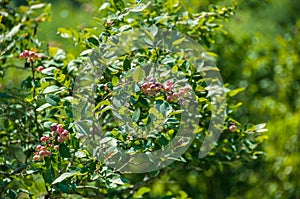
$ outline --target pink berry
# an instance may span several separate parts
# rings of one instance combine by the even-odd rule
[[[33,161],[39,161],[41,158],[41,156],[39,155],[34,155],[33,157]]]
[[[39,155],[42,156],[46,155],[46,153],[47,155],[46,150],[41,150],[40,152],[39,150]]]
[[[53,123],[50,127],[50,128],[52,131],[56,131],[57,129],[57,124]]]
[[[55,145],[54,148],[55,150],[59,150],[59,145]]]
[[[232,124],[229,128],[230,131],[232,132],[236,131],[236,125],[234,124]]]
[[[150,86],[150,89],[155,89],[156,86],[153,84]]]
[[[42,72],[44,68],[43,66],[38,66],[37,71]]]
[[[165,86],[164,88],[166,92],[167,92],[171,91],[171,87],[169,86]]]
[[[57,141],[61,143],[64,142],[64,138],[61,136],[60,135],[57,139]]]
[[[41,145],[37,145],[36,148],[37,151],[40,151],[41,150],[43,146]]]
[[[178,93],[173,93],[174,98],[175,97],[179,97],[180,94]]]
[[[36,53],[35,55],[35,52],[32,50],[29,51],[29,56],[31,57],[35,57]]]
[[[173,97],[169,95],[167,97],[167,101],[170,102],[172,101]]]
[[[60,134],[65,130],[63,129],[61,124],[60,124],[58,125],[57,126],[57,132]]]
[[[51,152],[49,151],[45,151],[45,155],[47,156],[51,156]]]
[[[67,137],[69,132],[67,131],[69,130],[64,130],[61,134],[62,136]]]
[[[42,142],[46,142],[47,141],[47,137],[46,136],[42,136],[44,137],[41,137],[40,141]]]

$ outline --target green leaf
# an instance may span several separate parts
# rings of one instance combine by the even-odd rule
[[[33,174],[31,175],[33,180],[33,181],[35,184],[40,193],[44,193],[47,192],[45,185],[45,182],[42,175],[40,174]]]
[[[176,65],[172,67],[172,73],[175,74],[178,72],[178,67]]]
[[[113,86],[117,86],[119,81],[118,77],[117,76],[113,76],[112,79],[112,84]]]
[[[61,99],[57,96],[52,94],[48,95],[47,94],[45,98],[48,103],[54,106],[57,106],[59,104],[60,100]]]
[[[45,182],[50,184],[51,183],[53,182],[55,175],[54,170],[51,164],[48,169],[47,167],[47,169],[43,171],[43,175]]]
[[[47,68],[46,68],[42,70],[42,74],[51,75],[53,75],[55,70],[58,68],[54,67],[49,67]]]
[[[134,193],[133,198],[135,199],[139,198],[143,198],[143,196],[146,192],[147,193],[151,191],[151,189],[147,187],[142,187],[138,189],[138,191]]]
[[[141,108],[137,108],[134,112],[132,116],[132,120],[133,122],[137,122],[140,116],[140,112],[141,114],[140,109]]]
[[[161,135],[157,140],[161,146],[166,146],[168,143],[168,139],[164,136],[166,135]]]
[[[46,88],[43,92],[43,94],[53,93],[59,91],[60,89],[58,86],[54,85],[47,87]]]
[[[57,61],[64,61],[62,60],[66,59],[66,54],[64,50],[60,49],[58,49],[54,57],[54,60]]]
[[[130,12],[140,12],[147,8],[151,3],[151,1],[150,1],[146,4],[139,4],[139,5],[135,7],[130,9]]]
[[[92,54],[93,50],[92,49],[88,49],[83,51],[80,53],[80,56],[83,56]]]
[[[128,30],[132,28],[130,25],[124,25],[120,27],[119,30],[121,32]]]
[[[35,9],[39,9],[44,7],[47,5],[44,3],[39,3],[41,4],[37,4],[30,6],[31,11],[32,10]]]
[[[128,58],[127,57],[124,61],[123,65],[123,69],[126,71],[130,69],[131,64]]]
[[[231,98],[232,97],[245,90],[245,88],[237,88],[239,89],[235,89],[228,92],[228,94]]]
[[[68,172],[64,173],[53,181],[52,184],[53,185],[60,182],[64,181],[66,179],[79,174],[78,172]]]
[[[57,34],[60,34],[62,36],[60,37],[67,38],[72,38],[72,31],[66,28],[58,28],[57,30]]]
[[[67,145],[63,144],[61,144],[59,148],[59,152],[61,156],[66,158],[70,158],[71,156],[70,150]]]
[[[172,42],[172,45],[178,45],[182,43],[185,39],[185,37],[183,37],[179,39]]]
[[[11,29],[11,30],[5,37],[5,39],[11,39],[16,33],[17,35],[17,33],[20,29],[22,24],[19,24],[17,25]]]
[[[107,105],[107,106],[111,104],[110,100],[107,99],[107,100],[102,101],[98,103],[96,107],[95,107],[93,111],[97,110],[98,109],[102,106]]]
[[[44,104],[35,110],[39,112],[47,108],[53,106],[51,104],[47,103]]]
[[[113,0],[114,5],[117,10],[122,12],[124,10],[125,6],[124,2],[121,0]]]
[[[95,38],[93,37],[91,37],[87,39],[88,42],[96,46],[98,46],[99,45],[99,41]]]
[[[135,82],[139,82],[143,80],[145,76],[145,72],[142,68],[138,67],[138,69],[137,67],[134,73],[133,79]]]
[[[90,132],[89,128],[87,124],[83,122],[77,122],[79,123],[75,123],[75,128],[77,132],[83,135],[89,135],[90,133]]]
[[[183,112],[185,110],[177,110],[172,112],[167,116],[170,117],[173,115],[179,114]]]

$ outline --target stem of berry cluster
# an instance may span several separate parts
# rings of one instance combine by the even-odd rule
[[[34,108],[34,122],[36,126],[36,129],[38,133],[38,136],[41,137],[42,135],[42,134],[39,130],[39,125],[37,117],[38,115],[37,111],[37,107],[36,107],[37,105],[36,100],[35,96],[36,97],[35,79],[35,73],[33,61],[31,61],[31,65],[32,77],[33,95],[33,99],[35,103]]]

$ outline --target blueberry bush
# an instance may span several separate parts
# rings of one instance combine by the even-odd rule
[[[40,41],[37,36],[40,23],[51,20],[51,4],[33,0],[17,7],[9,0],[1,0],[0,21],[0,57],[1,61],[0,72],[2,80],[7,79],[8,71],[13,69],[15,77],[20,74],[24,79],[17,85],[13,80],[11,84],[4,82],[0,88],[1,112],[0,137],[0,165],[1,169],[0,194],[1,198],[150,198],[194,198],[199,196],[210,197],[200,192],[206,188],[196,188],[202,179],[205,183],[205,178],[196,179],[191,176],[201,172],[208,176],[225,169],[233,169],[232,165],[252,161],[264,154],[260,146],[265,139],[265,124],[242,123],[235,117],[235,113],[243,103],[235,101],[234,96],[242,92],[243,88],[230,89],[226,83],[222,90],[226,99],[226,109],[218,110],[227,116],[221,122],[222,133],[206,156],[199,158],[199,151],[206,137],[210,135],[209,128],[216,105],[212,103],[214,94],[218,92],[217,88],[209,86],[215,80],[204,78],[211,70],[213,74],[219,69],[212,64],[216,55],[207,49],[215,42],[216,32],[224,34],[222,24],[235,13],[236,4],[225,6],[210,5],[207,10],[197,13],[186,11],[182,8],[179,1],[164,1],[156,0],[135,2],[118,0],[90,3],[100,13],[92,19],[97,22],[97,26],[77,29],[62,27],[57,30],[58,35],[73,42],[75,50],[63,49]],[[112,158],[129,169],[127,155],[114,153],[116,146],[131,154],[141,153],[146,154],[159,150],[167,150],[170,143],[175,139],[174,151],[179,150],[189,142],[187,137],[178,137],[182,120],[189,118],[188,113],[184,107],[199,118],[194,124],[194,131],[188,135],[194,138],[180,157],[171,157],[173,161],[163,167],[143,172],[131,168],[131,172],[113,168],[107,162]],[[203,47],[204,57],[210,66],[205,72],[200,73],[194,64],[187,60],[184,53],[175,53],[166,49],[158,48],[163,39],[155,39],[161,29],[169,31],[173,30],[185,35]],[[130,48],[130,52],[118,53],[116,46],[123,35],[129,38],[131,31],[145,29],[144,35],[136,35],[148,45],[141,48]],[[185,41],[176,34],[170,41],[174,49]],[[144,167],[160,163],[148,156]],[[114,58],[105,63],[101,62],[112,50]],[[196,99],[197,105],[190,108],[191,98]],[[132,133],[131,128],[139,128],[139,132]],[[85,89],[92,88],[92,95]],[[180,178],[182,182],[172,183]],[[186,187],[187,182],[191,188]]]

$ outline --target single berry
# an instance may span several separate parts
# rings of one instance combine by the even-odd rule
[[[60,134],[65,130],[63,129],[61,124],[58,124],[57,127],[57,132]]]
[[[45,151],[45,155],[47,156],[51,156],[51,152],[49,151]]]
[[[46,142],[47,141],[47,137],[46,136],[42,136],[44,137],[41,137],[40,141],[42,142]]]
[[[41,156],[39,155],[34,155],[33,157],[33,161],[37,161],[41,160]]]
[[[36,148],[37,151],[40,151],[41,150],[43,146],[41,145],[37,145]]]
[[[64,142],[64,137],[60,136],[57,138],[57,141],[61,143]]]
[[[170,102],[172,101],[172,96],[167,96],[167,101]]]
[[[230,131],[232,132],[236,131],[236,125],[234,124],[232,124],[229,128]]]
[[[64,130],[61,134],[62,136],[67,137],[69,132],[66,130]]]
[[[38,68],[36,69],[38,72],[42,72],[44,68],[43,66],[38,66]]]
[[[59,150],[59,145],[55,145],[54,148],[55,150]]]
[[[57,124],[53,123],[50,127],[50,128],[52,131],[56,131],[57,129]]]

